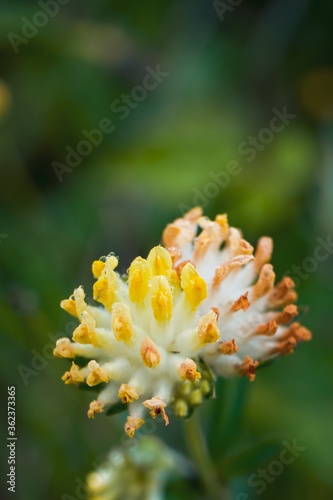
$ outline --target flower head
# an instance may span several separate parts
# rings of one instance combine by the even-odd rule
[[[191,473],[188,463],[182,456],[172,450],[161,441],[151,436],[129,448],[114,448],[102,463],[93,470],[88,476],[86,482],[88,496],[89,500],[112,500],[127,499],[131,500],[156,499],[162,498],[165,485],[170,476],[179,475],[185,476]]]
[[[163,246],[153,247],[146,259],[137,256],[128,269],[128,280],[124,281],[116,271],[118,259],[112,254],[93,263],[92,271],[96,281],[93,287],[93,298],[101,305],[97,307],[86,304],[83,288],[78,287],[70,298],[61,302],[62,308],[79,319],[80,323],[73,333],[73,342],[66,338],[58,339],[54,353],[59,358],[87,358],[87,364],[81,367],[73,362],[72,367],[62,378],[66,384],[83,384],[102,387],[96,400],[91,402],[88,412],[90,418],[119,402],[129,407],[125,431],[130,438],[142,426],[147,412],[154,418],[160,415],[167,426],[169,407],[180,417],[189,416],[192,409],[212,394],[213,377],[211,371],[223,376],[242,375],[254,380],[257,366],[265,360],[292,352],[298,342],[311,339],[311,333],[298,323],[291,323],[299,313],[294,303],[297,297],[292,279],[285,278],[275,285],[275,275],[270,260],[273,246],[270,237],[261,238],[255,251],[237,228],[229,227],[226,215],[218,215],[214,221],[202,216],[201,208],[196,208],[166,227],[163,234]]]
[[[166,227],[163,234],[163,243],[174,256],[174,267],[181,270],[183,263],[190,261],[207,286],[207,297],[205,307],[210,307],[211,311],[207,316],[199,305],[199,311],[202,315],[199,328],[203,338],[214,337],[214,327],[208,318],[213,316],[213,310],[218,310],[219,314],[216,320],[216,327],[220,337],[203,346],[200,356],[214,372],[222,376],[245,375],[252,381],[255,377],[255,370],[264,360],[291,353],[298,342],[311,340],[311,333],[298,323],[292,323],[293,319],[298,316],[298,310],[294,303],[297,299],[294,282],[287,276],[275,285],[275,274],[270,261],[273,249],[273,243],[270,237],[263,237],[259,240],[256,250],[244,239],[240,230],[228,226],[227,215],[217,215],[214,221],[202,216],[201,208],[195,208]]]
[[[166,408],[174,396],[176,388],[185,380],[192,382],[201,377],[196,361],[203,345],[216,341],[219,337],[215,313],[207,310],[207,319],[199,317],[198,308],[207,296],[206,284],[192,264],[187,263],[179,274],[172,268],[172,256],[164,247],[158,246],[152,249],[146,260],[138,256],[129,267],[127,283],[115,271],[119,261],[112,255],[94,262],[92,268],[96,281],[93,288],[95,300],[103,307],[90,306],[85,301],[85,295],[82,287],[77,288],[69,299],[61,302],[62,307],[80,320],[80,325],[73,331],[73,342],[66,338],[58,340],[54,354],[58,357],[73,359],[80,357],[88,358],[88,364],[81,368],[73,362],[72,369],[63,376],[65,383],[84,383],[91,387],[101,385],[101,390],[97,399],[90,404],[88,416],[93,419],[96,414],[120,401],[128,406],[129,415],[124,430],[131,437],[144,422],[143,418],[148,409],[153,419],[160,415],[167,426],[169,421]]]

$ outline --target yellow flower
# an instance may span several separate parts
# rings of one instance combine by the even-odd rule
[[[183,457],[173,451],[161,441],[151,436],[146,436],[145,440],[138,440],[134,447],[118,447],[112,450],[108,455],[88,476],[86,481],[88,500],[123,500],[158,499],[163,497],[162,492],[170,473],[187,474],[187,470],[184,464]],[[130,416],[131,422],[128,427],[139,425]]]
[[[93,298],[101,304],[97,307],[87,305],[82,287],[77,288],[70,298],[61,302],[61,307],[81,321],[73,333],[73,342],[66,338],[58,339],[54,353],[56,357],[72,359],[83,357],[88,359],[87,365],[81,368],[74,363],[62,378],[66,384],[85,383],[89,386],[102,386],[97,399],[90,404],[88,414],[90,418],[121,401],[128,406],[128,415],[124,431],[131,437],[143,424],[148,409],[153,419],[160,415],[167,425],[169,407],[179,416],[186,416],[211,393],[212,378],[210,370],[221,376],[243,375],[254,381],[256,367],[267,359],[292,352],[297,343],[311,339],[311,333],[298,323],[291,323],[299,313],[294,303],[297,297],[292,279],[285,278],[275,286],[275,274],[270,261],[273,246],[271,238],[261,237],[255,251],[237,228],[229,227],[226,214],[217,215],[214,221],[202,216],[201,208],[196,208],[166,227],[163,233],[163,246],[154,247],[146,258],[136,257],[128,269],[128,280],[123,280],[116,271],[118,260],[113,254],[93,262],[92,269],[96,281],[93,287]]]
[[[97,399],[90,404],[88,414],[90,418],[121,401],[128,406],[129,415],[125,427],[126,432],[131,438],[144,422],[144,416],[148,408],[153,419],[159,415],[168,423],[166,407],[171,402],[177,388],[184,379],[195,381],[202,375],[196,370],[196,361],[202,345],[198,307],[207,295],[206,284],[192,265],[184,266],[179,278],[172,266],[172,255],[164,248],[158,245],[150,251],[146,260],[139,256],[132,263],[128,272],[128,281],[124,281],[115,271],[118,262],[113,254],[93,263],[92,270],[96,280],[93,290],[94,298],[104,306],[94,307],[86,304],[84,290],[80,286],[67,301],[62,301],[62,307],[80,319],[81,323],[73,332],[73,343],[68,339],[59,339],[54,352],[56,356],[73,359],[78,356],[88,358],[87,366],[80,370],[72,368],[63,378],[66,383],[85,383],[89,386],[102,386]]]

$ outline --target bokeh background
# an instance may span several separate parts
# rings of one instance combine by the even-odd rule
[[[120,258],[123,272],[137,254],[146,255],[151,246],[159,242],[164,225],[180,215],[183,208],[200,202],[209,216],[226,211],[233,226],[240,227],[252,245],[264,233],[275,240],[274,264],[279,277],[314,255],[318,237],[332,238],[333,180],[332,117],[333,113],[333,5],[324,0],[245,0],[238,2],[216,2],[200,0],[169,0],[132,2],[71,0],[58,8],[59,12],[23,42],[25,18],[31,21],[41,8],[37,1],[1,1],[0,80],[0,155],[1,177],[0,255],[1,263],[1,372],[2,424],[6,432],[6,386],[17,385],[17,499],[57,500],[65,493],[75,498],[76,478],[83,479],[94,463],[101,462],[110,448],[119,443],[123,417],[103,417],[89,422],[85,415],[90,396],[59,381],[68,363],[50,358],[54,338],[70,333],[70,320],[58,305],[79,283],[91,291],[90,261],[113,250]],[[201,412],[213,460],[221,476],[227,478],[236,500],[255,499],[329,499],[333,498],[332,451],[333,435],[332,318],[333,280],[332,253],[299,283],[299,303],[305,305],[303,321],[314,333],[313,341],[259,373],[254,384],[239,380],[218,383],[218,400],[209,401]],[[278,456],[284,440],[295,440],[307,449],[260,495],[247,483],[249,476]],[[115,127],[72,171],[56,176],[54,162],[65,164],[66,146],[75,149],[84,138],[82,131],[95,129],[103,118],[111,119]],[[239,145],[269,125],[274,109],[284,110],[297,116],[250,160],[239,151]],[[148,69],[157,67],[170,74],[123,118],[109,106],[142,82]],[[165,498],[203,498],[205,494],[196,479],[173,475],[168,483]],[[212,181],[209,172],[223,172],[231,160],[238,162],[242,170],[212,196],[206,184]],[[172,420],[166,433],[160,424],[157,436],[164,436],[171,447],[186,454],[181,423]]]

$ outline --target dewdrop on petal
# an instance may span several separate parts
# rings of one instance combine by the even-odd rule
[[[117,274],[118,258],[111,254],[93,262],[92,269],[94,278],[93,297],[98,306],[89,305],[82,287],[76,288],[71,296],[61,302],[61,307],[79,320],[72,339],[64,338],[58,340],[54,352],[55,357],[71,360],[72,366],[63,377],[64,384],[94,387],[100,392],[90,404],[87,417],[92,418],[121,404],[128,413],[124,429],[131,438],[149,417],[161,416],[167,426],[172,415],[187,419],[196,407],[214,395],[215,376],[245,376],[252,382],[255,378],[257,367],[267,360],[293,352],[298,343],[311,340],[311,333],[297,322],[298,310],[294,303],[297,298],[292,279],[285,276],[277,285],[273,267],[270,263],[274,242],[268,237],[260,238],[256,250],[245,240],[240,230],[229,226],[226,214],[217,215],[214,221],[204,217],[200,208],[195,208],[167,226],[163,233],[163,246],[156,246],[148,254],[147,258],[136,257],[129,267],[127,280]],[[82,357],[88,361],[82,367]]]

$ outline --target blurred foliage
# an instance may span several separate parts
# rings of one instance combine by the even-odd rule
[[[182,205],[192,206],[198,193],[205,193],[211,172],[225,171],[228,162],[237,160],[242,171],[214,196],[201,200],[208,215],[227,211],[232,224],[241,227],[252,244],[264,233],[275,238],[274,263],[278,277],[313,254],[319,235],[325,239],[332,233],[333,192],[332,149],[333,88],[333,62],[332,58],[333,6],[325,1],[249,0],[241,3],[221,21],[211,1],[197,0],[138,2],[71,0],[15,53],[7,34],[12,33],[22,36],[23,18],[33,19],[41,4],[36,1],[1,1],[0,146],[1,185],[0,252],[2,275],[0,311],[2,321],[1,394],[6,394],[7,385],[17,384],[18,499],[55,500],[65,493],[75,495],[75,478],[84,479],[93,462],[100,463],[121,435],[122,415],[89,422],[85,417],[89,394],[66,387],[59,380],[68,363],[54,362],[50,354],[55,338],[70,333],[69,319],[60,311],[59,303],[79,283],[91,290],[90,262],[111,250],[121,257],[120,266],[124,271],[133,257],[158,243],[164,225],[178,216]],[[217,399],[207,402],[201,412],[211,452],[221,477],[229,480],[234,494],[247,493],[252,500],[257,497],[247,478],[280,452],[283,440],[296,440],[307,449],[259,496],[263,499],[331,499],[333,494],[332,465],[332,309],[332,255],[299,286],[300,303],[310,305],[303,322],[314,331],[314,341],[259,373],[254,384],[243,381],[218,381]],[[95,129],[104,117],[112,120],[116,128],[70,173],[65,173],[60,183],[51,164],[65,161],[67,145],[75,149],[84,136],[81,131]],[[268,125],[275,109],[282,110],[284,106],[297,117],[249,162],[238,150],[239,145]],[[157,67],[171,74],[122,120],[110,108],[112,103],[141,83],[148,67]],[[193,480],[175,479],[167,488],[166,498],[203,498],[195,476]],[[157,431],[176,450],[185,451],[182,426],[173,418],[168,428]],[[35,370],[22,379],[19,366]]]

